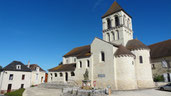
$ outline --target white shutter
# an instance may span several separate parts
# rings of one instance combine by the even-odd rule
[[[164,73],[163,75],[165,83],[166,82],[168,82],[168,80],[167,75],[168,77],[167,73]]]
[[[163,59],[162,62],[162,67],[167,68],[168,66],[167,62],[165,62],[167,61]]]

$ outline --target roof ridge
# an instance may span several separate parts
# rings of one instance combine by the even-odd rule
[[[162,41],[149,45],[147,46],[153,46],[159,44],[170,41],[171,39],[166,40]]]
[[[107,43],[112,45],[116,47],[119,47],[119,45],[114,43],[108,42],[97,37],[94,38],[96,38]]]

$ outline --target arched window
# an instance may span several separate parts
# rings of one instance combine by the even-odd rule
[[[75,76],[75,73],[73,72],[71,72],[71,76]]]
[[[67,65],[69,62],[68,58],[66,61]]]
[[[115,19],[115,26],[119,26],[120,24],[119,18],[116,14]]]
[[[120,31],[116,30],[117,36],[117,40],[119,40],[120,39],[119,32]]]
[[[74,62],[76,62],[76,58],[74,58]]]
[[[140,63],[143,63],[143,57],[141,56],[139,56],[139,59]]]
[[[108,17],[107,22],[107,26],[109,30],[111,27],[111,21]]]
[[[82,68],[82,62],[80,60],[80,68]]]
[[[107,33],[107,39],[110,43],[110,35],[111,34]]]
[[[128,17],[127,26],[129,29],[130,27],[130,19]]]
[[[60,77],[64,76],[62,75],[64,74],[60,73]]]
[[[57,73],[55,73],[55,77],[57,77]]]
[[[113,40],[115,40],[115,36],[114,32],[112,32],[112,36]]]
[[[123,21],[123,25],[125,25],[125,21],[126,17],[124,14]]]
[[[90,67],[90,62],[91,61],[87,60],[87,67]]]
[[[101,61],[105,61],[105,53],[103,52],[101,52]]]

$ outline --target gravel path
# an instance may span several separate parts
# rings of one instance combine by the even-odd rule
[[[33,88],[28,88],[24,91],[23,96],[60,96],[61,92],[62,92],[61,89],[51,89],[36,87],[31,87]]]

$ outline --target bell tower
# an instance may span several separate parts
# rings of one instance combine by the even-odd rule
[[[103,17],[102,15],[103,31],[103,40],[108,41],[106,42],[111,42],[116,44],[126,46],[127,42],[132,39],[133,39],[132,22],[132,17],[124,11],[124,9],[115,1],[104,15]]]

